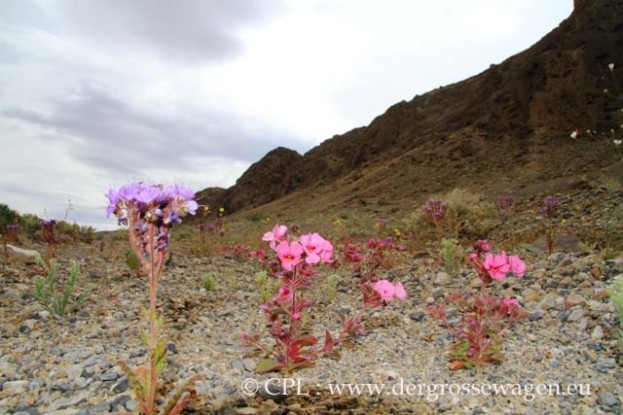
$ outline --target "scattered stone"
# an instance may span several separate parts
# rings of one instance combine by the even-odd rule
[[[119,394],[124,392],[128,389],[129,385],[129,381],[128,378],[124,378],[112,387],[111,390],[112,393]]]
[[[419,322],[423,321],[426,316],[426,313],[422,311],[418,311],[414,312],[409,315],[410,319],[414,321]]]
[[[605,358],[597,361],[596,365],[595,365],[597,369],[601,372],[606,372],[610,370],[615,369],[617,366],[616,360],[613,358]]]
[[[566,298],[565,302],[568,307],[573,307],[587,303],[586,302],[586,301],[583,297],[578,294],[571,294]]]
[[[2,389],[3,391],[8,393],[9,394],[20,394],[25,392],[29,384],[29,382],[25,380],[17,380],[15,381],[10,381],[6,382],[2,385]]]
[[[594,342],[595,341],[602,339],[604,335],[602,327],[600,325],[596,325],[591,334],[591,338]]]
[[[6,245],[7,253],[9,258],[9,262],[21,263],[26,264],[35,264],[39,262],[41,258],[41,256],[37,251],[25,249],[8,244]]]
[[[537,302],[538,301],[542,298],[542,296],[537,290],[530,288],[528,288],[523,291],[522,296],[524,300],[525,303]]]
[[[598,395],[598,401],[601,406],[611,407],[615,406],[619,404],[619,400],[615,397],[615,395],[610,392],[606,391],[607,392],[603,392]]]
[[[572,311],[569,315],[566,320],[572,322],[574,322],[580,320],[584,315],[584,310],[581,308],[576,308],[572,310]]]

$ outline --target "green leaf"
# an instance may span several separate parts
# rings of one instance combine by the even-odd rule
[[[266,358],[259,361],[256,367],[255,371],[259,374],[267,373],[272,372],[279,371],[283,366],[283,364],[279,362],[275,359]]]

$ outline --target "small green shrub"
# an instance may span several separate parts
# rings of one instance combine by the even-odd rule
[[[69,278],[66,282],[64,287],[61,287],[57,280],[58,262],[52,258],[49,267],[42,259],[39,263],[47,273],[47,279],[40,276],[35,279],[35,291],[34,296],[45,309],[57,315],[62,316],[68,312],[72,313],[77,311],[82,307],[91,291],[93,287],[88,287],[77,296],[73,295],[80,271],[79,264],[73,261]]]
[[[262,299],[263,304],[267,301],[276,294],[279,288],[279,280],[275,278],[270,277],[266,271],[262,270],[255,274],[255,280]]]
[[[132,250],[128,249],[125,253],[126,263],[129,269],[133,272],[138,275],[140,273],[140,269],[141,265],[136,255]]]
[[[462,189],[455,189],[449,193],[438,198],[448,203],[448,210],[442,222],[437,226],[430,220],[420,204],[415,207],[415,211],[403,221],[407,232],[416,233],[422,240],[429,241],[438,240],[442,237],[463,240],[473,240],[485,238],[494,228],[496,224],[494,218],[495,207],[492,203],[488,202],[481,196]]]
[[[612,301],[618,314],[619,318],[619,326],[618,330],[620,343],[623,345],[623,275],[619,274],[614,278],[612,286],[609,289],[609,294]]]
[[[217,275],[213,273],[204,276],[202,283],[203,283],[203,287],[207,290],[205,291],[211,291],[215,290],[218,285],[218,281],[219,279]]]
[[[458,269],[460,265],[463,253],[460,245],[458,239],[448,238],[443,238],[440,242],[439,252],[439,256],[442,262],[444,269],[449,275]]]
[[[340,277],[338,274],[332,274],[327,277],[327,289],[328,299],[329,303],[333,303],[335,299],[337,291],[337,287]]]

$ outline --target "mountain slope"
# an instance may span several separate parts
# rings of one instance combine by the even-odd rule
[[[349,208],[372,205],[403,206],[416,198],[460,187],[475,189],[485,194],[504,192],[537,192],[555,185],[562,178],[570,178],[565,185],[574,185],[573,178],[615,161],[614,155],[607,143],[595,141],[580,142],[571,140],[568,135],[574,128],[608,130],[619,123],[617,103],[602,92],[609,84],[608,63],[615,63],[616,74],[623,63],[620,51],[623,45],[623,2],[619,0],[576,1],[576,8],[570,17],[532,47],[473,77],[394,105],[368,125],[329,139],[302,156],[282,148],[273,151],[252,166],[233,187],[226,190],[220,202],[231,212],[272,202],[272,209],[295,208],[313,200],[314,210],[340,207]]]

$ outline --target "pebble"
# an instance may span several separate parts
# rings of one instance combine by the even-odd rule
[[[601,406],[611,407],[615,406],[619,404],[619,399],[618,399],[610,392],[603,392],[598,395],[598,401]]]
[[[594,342],[595,341],[602,339],[604,335],[602,327],[600,325],[596,325],[591,334],[591,338]]]
[[[581,308],[576,308],[572,310],[572,311],[569,315],[566,320],[569,321],[574,322],[580,320],[584,315],[584,310]]]
[[[597,361],[596,366],[597,370],[601,371],[602,372],[606,372],[612,369],[615,369],[617,366],[616,360],[613,358],[605,358]]]
[[[426,317],[426,313],[422,311],[417,311],[415,312],[414,312],[409,315],[410,319],[417,322],[421,322]]]

